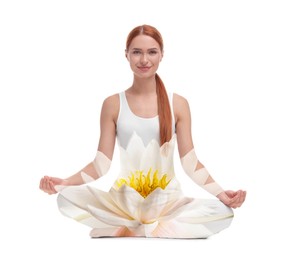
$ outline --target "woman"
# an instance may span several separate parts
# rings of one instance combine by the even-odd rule
[[[197,158],[194,149],[191,133],[191,121],[189,105],[186,99],[180,95],[167,93],[162,81],[156,72],[163,57],[163,41],[158,29],[148,25],[143,25],[135,28],[129,33],[126,44],[125,54],[133,72],[134,78],[132,86],[123,92],[112,95],[104,100],[101,113],[101,131],[98,149],[95,159],[80,171],[66,179],[44,176],[40,182],[40,189],[49,194],[58,193],[58,207],[63,214],[91,227],[91,237],[118,236],[163,237],[170,238],[206,238],[228,227],[233,219],[233,209],[241,206],[245,200],[246,192],[242,190],[234,191],[225,191],[216,182]],[[182,166],[186,174],[195,182],[207,191],[217,197],[212,199],[197,199],[185,197],[182,192],[174,173],[173,156],[175,143],[177,143]],[[105,192],[92,187],[88,183],[97,179],[107,173],[110,167],[115,145],[116,137],[120,150],[121,167],[119,177],[109,191]]]

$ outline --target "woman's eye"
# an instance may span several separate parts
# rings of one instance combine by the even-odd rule
[[[156,55],[157,53],[157,51],[150,51],[149,54],[152,55]]]
[[[141,53],[141,52],[137,50],[133,51],[133,54],[136,55],[142,54]]]

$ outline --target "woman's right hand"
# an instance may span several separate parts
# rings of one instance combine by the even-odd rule
[[[43,191],[49,194],[49,195],[54,194],[59,192],[55,189],[56,184],[57,185],[59,185],[68,186],[69,184],[67,180],[55,177],[44,176],[40,181],[40,183],[39,188]]]

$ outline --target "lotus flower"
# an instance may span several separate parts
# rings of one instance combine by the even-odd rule
[[[87,184],[82,186],[73,186],[62,189],[58,197],[58,202],[61,212],[66,215],[93,228],[90,234],[92,237],[115,236],[162,237],[187,238],[202,237],[206,237],[214,233],[204,223],[214,220],[230,218],[233,212],[228,211],[223,207],[224,213],[217,216],[216,211],[218,200],[196,200],[184,196],[180,188],[179,183],[174,176],[173,159],[173,155],[175,139],[175,134],[171,141],[160,147],[157,141],[153,140],[145,147],[140,137],[134,134],[125,150],[120,146],[121,168],[120,176],[116,181],[112,188],[107,192],[95,188]],[[84,180],[90,179],[83,173]]]

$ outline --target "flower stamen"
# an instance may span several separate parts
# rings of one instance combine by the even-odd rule
[[[167,174],[163,174],[160,179],[158,176],[158,170],[156,170],[151,176],[151,167],[147,173],[148,174],[144,174],[143,171],[138,170],[133,173],[132,171],[131,175],[127,178],[129,179],[120,178],[117,182],[117,186],[120,187],[123,185],[126,185],[136,190],[139,194],[145,198],[152,192],[157,188],[160,188],[165,189],[171,180],[167,181]]]

